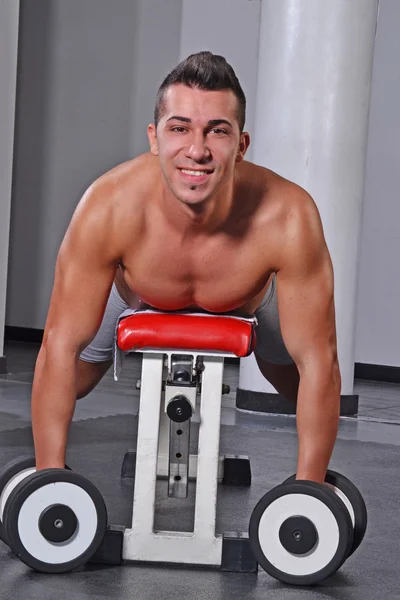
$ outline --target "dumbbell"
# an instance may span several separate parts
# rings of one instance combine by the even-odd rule
[[[365,534],[367,523],[367,513],[364,501],[358,489],[344,475],[328,470],[324,485],[309,481],[296,481],[294,475],[262,497],[251,515],[249,526],[249,536],[254,555],[262,568],[273,577],[285,583],[295,585],[313,585],[322,581],[337,571],[360,544]]]
[[[100,546],[106,532],[108,522],[106,506],[98,489],[84,477],[68,469],[50,469],[36,472],[34,457],[27,457],[8,464],[0,475],[0,516],[2,540],[6,543],[20,560],[36,571],[48,573],[61,573],[70,571],[83,565],[93,556]]]

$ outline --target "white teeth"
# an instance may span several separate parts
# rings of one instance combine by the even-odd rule
[[[197,171],[191,170],[181,169],[183,173],[196,176],[201,176],[208,173],[207,171]]]

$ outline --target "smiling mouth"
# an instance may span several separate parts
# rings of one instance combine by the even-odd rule
[[[181,168],[180,170],[183,174],[194,177],[202,177],[206,175],[209,175],[213,173],[213,170],[201,170],[185,169]]]

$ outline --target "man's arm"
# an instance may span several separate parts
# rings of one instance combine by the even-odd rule
[[[334,298],[334,281],[332,264],[324,237],[320,216],[312,199],[302,190],[297,190],[300,202],[295,202],[286,223],[285,245],[280,260],[280,268],[277,273],[277,290],[282,334],[286,347],[296,363],[300,376],[297,404],[297,425],[299,442],[297,478],[323,482],[337,436],[340,411],[341,380],[337,356]]]
[[[102,201],[100,193],[92,186],[84,196],[73,217],[60,249],[56,265],[54,285],[42,344],[36,364],[32,393],[32,421],[37,470],[54,467],[64,468],[68,432],[75,408],[77,383],[76,376],[77,362],[81,351],[94,337],[100,325],[118,262],[112,242],[112,218],[110,206]]]

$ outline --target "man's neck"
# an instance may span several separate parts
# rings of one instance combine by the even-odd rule
[[[222,227],[226,222],[231,214],[234,196],[234,182],[233,180],[226,183],[218,193],[203,202],[195,204],[190,204],[180,200],[173,195],[170,189],[164,186],[161,196],[160,208],[165,218],[171,226],[184,236],[197,234],[210,235]]]

